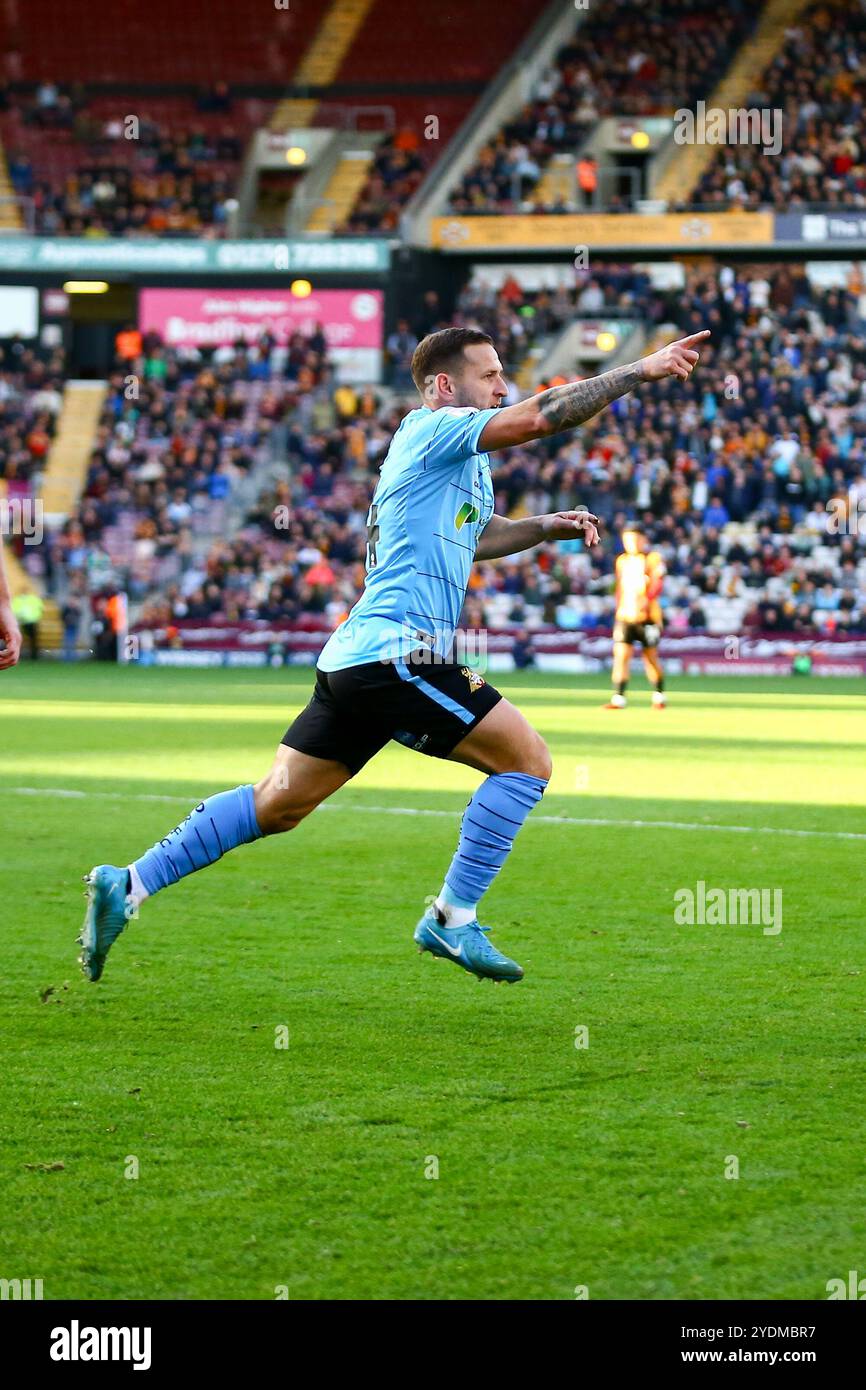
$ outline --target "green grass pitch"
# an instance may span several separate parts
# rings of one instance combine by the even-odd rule
[[[526,967],[521,985],[495,988],[416,951],[410,936],[427,896],[440,888],[475,774],[393,746],[294,833],[242,849],[147,903],[113,950],[100,986],[80,977],[74,943],[84,910],[81,877],[96,862],[129,863],[209,793],[261,777],[288,722],[308,698],[312,672],[66,668],[46,665],[0,675],[2,966],[0,972],[0,1277],[43,1279],[45,1298],[363,1298],[572,1299],[581,1285],[592,1299],[825,1299],[827,1280],[866,1270],[866,1187],[862,1119],[866,957],[864,898],[866,727],[859,681],[672,680],[670,709],[653,713],[642,677],[635,678],[627,712],[605,712],[603,679],[530,674],[493,678],[549,740],[554,780],[483,906],[497,943]],[[782,889],[783,927],[675,924],[674,892],[702,880],[709,886]]]

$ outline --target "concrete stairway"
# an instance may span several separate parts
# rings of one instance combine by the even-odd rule
[[[329,232],[348,217],[366,181],[374,156],[373,151],[367,150],[346,151],[337,162],[322,196],[322,200],[309,217],[305,230],[309,233]]]
[[[333,82],[346,54],[375,0],[333,0],[292,79],[294,86],[326,86]],[[278,104],[270,121],[270,129],[280,132],[310,125],[318,103],[318,99],[296,99],[288,98]]]
[[[554,154],[545,167],[538,183],[527,195],[528,199],[544,207],[554,206],[561,201],[567,204],[573,204],[576,199],[576,156],[572,154]]]
[[[16,199],[15,191],[10,180],[6,155],[2,142],[0,140],[0,233],[10,234],[24,230],[20,207]]]
[[[49,523],[65,518],[78,503],[86,480],[89,462],[107,389],[105,383],[85,380],[71,380],[66,383],[57,429],[42,482],[43,506]]]

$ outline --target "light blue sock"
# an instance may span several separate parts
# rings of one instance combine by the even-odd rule
[[[447,874],[441,899],[450,906],[466,909],[475,907],[506,860],[516,835],[531,810],[540,800],[547,785],[547,780],[517,772],[491,774],[476,791],[467,806],[462,819],[459,844]]]
[[[249,784],[217,794],[198,804],[185,820],[135,862],[134,866],[146,891],[150,895],[192,873],[215,862],[231,849],[262,837],[255,815],[253,786]]]

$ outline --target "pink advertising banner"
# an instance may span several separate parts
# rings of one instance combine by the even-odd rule
[[[295,331],[309,334],[321,323],[330,350],[381,349],[383,329],[383,293],[379,290],[320,290],[300,299],[287,290],[212,290],[151,288],[141,290],[139,301],[139,325],[142,331],[158,331],[167,346],[204,348],[231,344],[241,338],[252,342],[266,329],[283,345]]]

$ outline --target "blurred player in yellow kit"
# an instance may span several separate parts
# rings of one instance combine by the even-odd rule
[[[664,562],[658,552],[650,550],[646,536],[637,527],[624,530],[622,534],[623,552],[616,560],[616,606],[613,636],[614,648],[612,679],[614,691],[606,709],[620,709],[626,706],[625,694],[635,642],[640,642],[647,679],[653,687],[653,708],[665,708],[664,677],[657,650],[662,628],[662,615],[659,601],[665,572]]]

